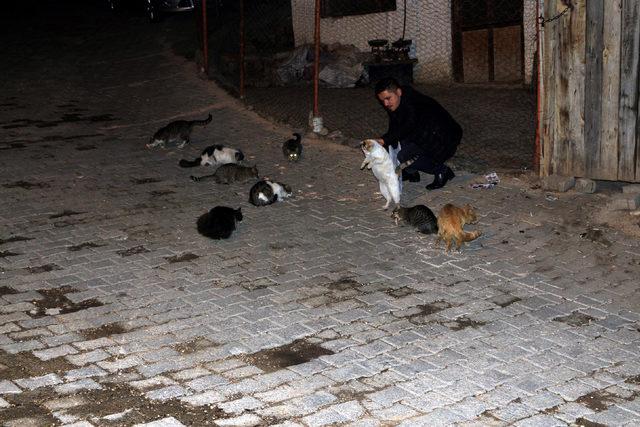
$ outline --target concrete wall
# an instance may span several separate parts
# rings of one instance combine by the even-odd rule
[[[427,83],[449,83],[453,81],[452,72],[451,0],[407,0],[407,13],[405,38],[414,40],[418,62],[414,71],[415,81]],[[397,0],[397,11],[338,18],[322,18],[321,23],[321,35],[322,43],[332,43],[353,44],[362,51],[369,51],[368,40],[378,38],[394,41],[402,37],[404,10],[404,1]],[[292,0],[293,26],[296,46],[313,42],[314,0]],[[528,82],[531,77],[531,70],[535,46],[535,18],[536,0],[524,0],[525,40],[525,75]]]

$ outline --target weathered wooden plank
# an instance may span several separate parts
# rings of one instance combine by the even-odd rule
[[[599,162],[602,128],[602,99],[603,77],[603,46],[604,2],[598,0],[586,2],[586,18],[587,22],[586,31],[585,109],[585,142],[586,166],[586,176],[593,178],[602,178],[602,172],[599,167]]]
[[[640,2],[636,0],[622,0],[620,72],[619,136],[618,179],[622,181],[640,181],[640,132],[638,128],[639,118],[638,107],[639,95],[640,41]]]
[[[620,88],[621,14],[622,0],[609,0],[604,3],[602,68],[603,72],[602,97],[602,131],[596,163],[599,177],[603,179],[618,180],[618,154],[619,120]]]
[[[586,155],[584,125],[585,121],[585,62],[586,8],[586,0],[574,0],[574,6],[568,24],[566,36],[568,40],[570,52],[568,56],[567,72],[568,78],[568,125],[567,136],[568,154],[566,159],[567,165],[564,174],[568,176],[577,176],[584,177],[586,172]]]

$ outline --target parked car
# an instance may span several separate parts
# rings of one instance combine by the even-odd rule
[[[161,19],[163,14],[177,12],[187,12],[195,9],[194,0],[107,0],[108,7],[113,11],[121,11],[125,9],[142,10],[151,22],[159,22]]]

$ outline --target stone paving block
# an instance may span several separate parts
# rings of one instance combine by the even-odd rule
[[[202,391],[213,388],[228,383],[227,379],[221,376],[217,375],[207,375],[209,376],[200,377],[190,381],[186,383],[187,386],[195,391]]]
[[[637,210],[640,206],[640,193],[622,193],[611,196],[610,200],[607,206],[609,210]]]
[[[141,359],[135,356],[130,356],[122,358],[112,360],[110,361],[104,360],[97,362],[98,366],[110,372],[114,372],[127,369],[132,367],[141,365],[143,362]]]
[[[4,399],[0,397],[0,409],[11,407],[11,404]]]
[[[173,417],[166,417],[152,422],[135,424],[134,427],[185,427],[182,423]]]
[[[239,399],[234,400],[221,403],[218,404],[218,407],[227,413],[230,413],[238,415],[246,411],[252,411],[261,407],[265,404],[259,400],[249,396],[246,396]]]
[[[153,400],[159,400],[163,401],[175,398],[182,396],[187,393],[187,390],[182,387],[178,385],[173,385],[171,386],[153,390],[146,393],[145,395],[148,399]]]
[[[74,342],[73,345],[81,350],[85,351],[90,350],[94,350],[98,348],[105,347],[113,346],[115,344],[114,341],[106,337],[104,337],[91,340],[78,342]]]
[[[91,390],[100,389],[103,387],[98,383],[90,378],[84,378],[76,381],[55,386],[54,389],[56,393],[65,394],[77,393],[83,390]]]
[[[209,390],[203,393],[196,394],[188,396],[181,397],[180,400],[184,402],[193,406],[199,406],[210,405],[225,401],[226,397],[222,394],[216,391]]]
[[[113,366],[108,362],[101,362],[111,357],[110,354],[101,349],[97,349],[86,353],[67,355],[65,358],[71,363],[77,366],[83,366],[87,364],[98,362],[107,363],[106,367],[107,366]]]
[[[6,352],[12,354],[28,351],[36,350],[44,348],[46,346],[38,340],[29,340],[27,341],[18,342],[7,344],[1,345],[0,348]]]
[[[636,194],[640,193],[640,184],[627,184],[622,187],[622,192],[625,193]]]
[[[402,427],[425,426],[438,426],[453,425],[464,420],[462,416],[445,408],[437,409],[426,415],[421,416],[406,420],[398,425]]]
[[[31,390],[39,388],[58,384],[62,383],[62,379],[55,374],[49,374],[38,377],[34,377],[15,380],[15,381],[20,387],[29,389]]]
[[[560,420],[549,415],[538,414],[528,418],[521,420],[517,421],[514,425],[518,427],[563,427],[567,425]]]
[[[234,426],[243,427],[256,426],[262,424],[263,420],[255,414],[244,414],[237,417],[217,420],[214,421],[215,424],[219,426]]]
[[[597,185],[596,181],[591,179],[585,178],[578,178],[575,182],[575,188],[574,186],[575,191],[582,193],[589,194],[595,193],[597,190]],[[624,192],[624,186],[623,189]]]
[[[7,380],[3,380],[1,381],[0,382],[0,394],[13,394],[20,393],[23,391],[12,382]]]
[[[41,360],[45,361],[66,355],[75,354],[79,351],[69,345],[60,345],[62,346],[41,350],[35,351],[33,352],[34,356],[35,356]]]

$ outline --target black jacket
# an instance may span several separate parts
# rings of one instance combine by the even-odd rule
[[[405,143],[413,143],[427,155],[438,161],[443,161],[454,152],[462,137],[462,128],[453,118],[448,111],[432,98],[417,91],[409,86],[403,86],[400,104],[396,110],[392,112],[387,110],[389,117],[389,129],[382,137],[385,143],[385,148],[390,146],[396,147],[398,142]]]

